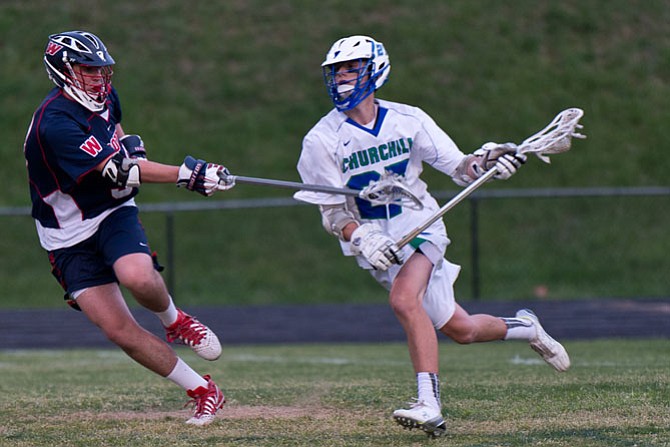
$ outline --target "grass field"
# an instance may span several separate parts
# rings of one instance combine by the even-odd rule
[[[185,426],[184,394],[169,382],[149,374],[116,350],[0,351],[0,445],[16,447],[39,446],[292,446],[326,447],[349,446],[469,446],[636,447],[670,445],[670,401],[667,340],[604,340],[567,342],[574,367],[564,375],[553,372],[523,343],[497,343],[467,346],[444,343],[441,348],[441,370],[443,402],[449,428],[447,438],[430,440],[421,432],[403,430],[390,420],[390,413],[415,394],[415,384],[404,344],[240,346],[226,348],[220,361],[210,364],[196,358],[188,350],[178,352],[199,371],[212,374],[224,389],[228,402],[219,420],[204,430]]]
[[[518,141],[545,125],[561,108],[583,107],[586,139],[548,166],[533,160],[512,180],[486,185],[486,189],[667,186],[667,125],[670,121],[670,5],[667,0],[477,0],[270,1],[185,2],[178,0],[119,0],[112,2],[25,0],[0,1],[1,67],[0,95],[3,183],[0,207],[26,207],[29,203],[22,144],[32,113],[51,86],[41,61],[47,35],[69,29],[88,29],[102,37],[116,60],[114,83],[122,97],[125,131],[141,134],[152,159],[178,165],[187,153],[227,165],[234,174],[298,181],[296,165],[302,136],[330,107],[318,66],[332,41],[347,34],[371,34],[386,44],[394,69],[379,97],[423,107],[467,153],[486,141]],[[390,413],[415,394],[415,385],[405,345],[311,345],[228,347],[221,360],[209,365],[186,351],[179,351],[200,372],[213,374],[230,400],[217,423],[204,430],[185,426],[184,392],[147,372],[116,350],[0,351],[0,447],[65,446],[273,446],[476,446],[623,447],[670,446],[669,340],[614,340],[567,343],[575,365],[568,374],[556,374],[520,342],[465,346],[442,345],[443,400],[449,427],[447,439],[429,440],[421,433],[404,431],[390,420]],[[479,206],[482,300],[533,298],[539,285],[549,299],[668,296],[670,197],[488,200]],[[307,303],[384,302],[387,294],[350,260],[342,257],[336,240],[324,233],[315,208],[295,207],[181,213],[175,216],[176,300],[180,306]],[[1,217],[0,309],[64,307],[30,217]],[[470,209],[465,203],[446,216],[452,243],[447,256],[465,267],[456,286],[459,300],[471,297]],[[137,203],[287,197],[288,192],[241,186],[208,200],[167,185],[144,185]],[[166,215],[147,213],[142,217],[152,245],[166,262]],[[427,167],[425,177],[432,191],[458,191],[451,180]]]

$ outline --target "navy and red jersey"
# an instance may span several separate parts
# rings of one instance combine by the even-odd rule
[[[32,204],[32,215],[35,220],[41,245],[48,250],[71,246],[88,238],[96,232],[101,221],[120,206],[135,206],[133,198],[138,192],[138,188],[117,188],[95,169],[104,159],[122,149],[115,129],[122,116],[118,95],[113,88],[107,99],[106,107],[100,112],[92,112],[64,95],[62,89],[55,87],[47,96],[34,114],[24,145]]]

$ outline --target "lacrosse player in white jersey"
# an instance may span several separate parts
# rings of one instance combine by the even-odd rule
[[[424,204],[423,210],[417,210],[392,204],[375,206],[359,198],[320,192],[299,191],[294,198],[319,206],[325,230],[338,238],[344,255],[355,256],[357,263],[390,292],[389,301],[392,309],[405,331],[411,360],[416,374],[418,392],[417,401],[393,412],[393,419],[405,428],[420,428],[433,437],[444,434],[446,425],[441,411],[437,330],[461,344],[499,340],[525,340],[557,371],[566,371],[571,363],[563,346],[546,334],[532,310],[519,310],[514,317],[502,318],[484,314],[470,315],[455,301],[453,286],[461,268],[443,258],[449,242],[444,222],[440,219],[400,250],[395,242],[432,216],[440,208],[420,177],[425,163],[448,175],[460,186],[466,186],[495,166],[498,171],[496,179],[509,179],[525,161],[525,156],[517,154],[514,143],[499,144],[489,143],[469,155],[463,154],[449,136],[420,108],[375,98],[375,92],[387,81],[390,70],[390,60],[383,44],[369,37],[360,35],[342,38],[333,44],[321,66],[328,93],[335,106],[305,136],[297,168],[304,183],[361,189],[390,171],[403,177],[408,187]]]

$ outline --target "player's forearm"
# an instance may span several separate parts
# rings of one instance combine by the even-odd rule
[[[137,160],[140,167],[140,177],[142,183],[177,183],[179,167],[177,166],[163,164],[148,160]]]
[[[350,241],[351,239],[351,235],[354,231],[360,225],[356,222],[351,222],[344,227],[342,231],[342,239],[346,241]]]

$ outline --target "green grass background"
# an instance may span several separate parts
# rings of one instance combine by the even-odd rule
[[[450,446],[659,447],[670,445],[667,340],[584,340],[565,343],[574,363],[571,370],[563,375],[551,370],[525,343],[511,342],[460,346],[449,342],[441,345],[442,400],[449,431],[445,439],[429,440],[421,431],[405,431],[391,421],[391,412],[417,393],[405,345],[400,343],[333,345],[248,346],[226,347],[220,361],[207,363],[185,349],[178,353],[197,370],[211,374],[221,386],[228,400],[218,420],[205,429],[183,425],[190,413],[181,407],[187,400],[184,392],[169,382],[145,371],[118,350],[0,351],[0,445],[16,447],[51,446],[238,446],[381,447],[446,445]]]
[[[389,83],[378,93],[383,98],[418,105],[432,115],[466,153],[487,141],[517,141],[542,128],[559,110],[574,106],[584,108],[585,141],[577,141],[570,153],[555,157],[550,166],[532,159],[517,177],[485,188],[606,187],[667,186],[670,99],[670,4],[662,0],[475,0],[413,0],[349,2],[340,0],[271,2],[266,0],[196,1],[161,0],[100,2],[83,1],[7,0],[0,3],[0,131],[3,192],[0,207],[26,207],[29,202],[21,145],[32,113],[50,87],[41,59],[48,34],[69,29],[86,29],[99,34],[116,60],[114,83],[121,94],[126,132],[141,134],[152,159],[178,165],[186,153],[227,165],[234,174],[299,181],[295,168],[302,136],[331,106],[322,82],[320,64],[332,41],[349,34],[369,34],[384,42],[391,56],[392,70]],[[507,199],[482,202],[480,211],[481,299],[533,298],[539,285],[547,287],[549,299],[668,296],[670,198]],[[322,230],[316,208],[301,207],[192,212],[175,215],[175,295],[181,304],[244,304],[385,301],[385,293],[351,260],[341,256],[337,242]],[[60,288],[50,276],[46,257],[39,247],[32,222],[28,217],[0,217],[3,233],[0,244],[0,307],[43,307],[60,306]],[[446,216],[452,244],[447,257],[465,267],[456,288],[460,299],[472,297],[468,205],[462,204]],[[144,185],[138,202],[149,203],[290,196],[286,191],[242,185],[208,200],[167,185]],[[162,214],[143,215],[153,248],[166,255],[166,221]],[[451,180],[427,167],[426,178],[434,191],[457,192]]]

